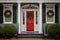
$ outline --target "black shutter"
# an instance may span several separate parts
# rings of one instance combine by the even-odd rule
[[[0,23],[3,23],[3,6],[0,6]]]
[[[55,23],[58,23],[58,5],[55,5]]]
[[[45,23],[46,23],[46,14],[45,9],[46,11],[46,6],[44,4],[42,7],[42,22]]]
[[[16,23],[17,21],[17,14],[16,9],[17,11],[17,6],[13,6],[13,23]]]

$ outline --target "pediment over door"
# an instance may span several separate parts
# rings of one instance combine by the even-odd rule
[[[23,4],[25,3],[21,4],[21,8],[24,9],[38,9],[39,8],[39,4],[37,3],[32,4],[34,3],[29,3]]]

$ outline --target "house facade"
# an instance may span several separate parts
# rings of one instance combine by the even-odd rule
[[[42,36],[46,36],[45,31],[45,25],[47,24],[51,24],[60,23],[60,3],[59,5],[60,1],[58,0],[0,0],[0,23],[1,25],[6,24],[12,24],[16,25],[18,32],[19,33],[17,33],[19,37],[36,37],[34,36],[38,37]],[[40,35],[41,34],[43,35]]]

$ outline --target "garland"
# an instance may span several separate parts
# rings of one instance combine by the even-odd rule
[[[7,17],[11,17],[11,13],[12,14],[10,10],[6,10],[4,14],[6,18]]]
[[[48,18],[49,17],[53,17],[54,16],[54,12],[51,10],[50,9],[47,13]]]

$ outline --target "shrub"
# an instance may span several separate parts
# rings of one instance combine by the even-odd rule
[[[4,31],[3,37],[5,38],[9,38],[15,36],[15,35],[17,32],[17,30],[15,26],[11,24],[5,24],[3,29]]]
[[[56,38],[60,38],[60,24],[47,24],[46,27],[46,32],[50,38],[51,37]]]
[[[0,38],[4,37],[3,36],[4,30],[3,32],[3,27],[0,26]]]

